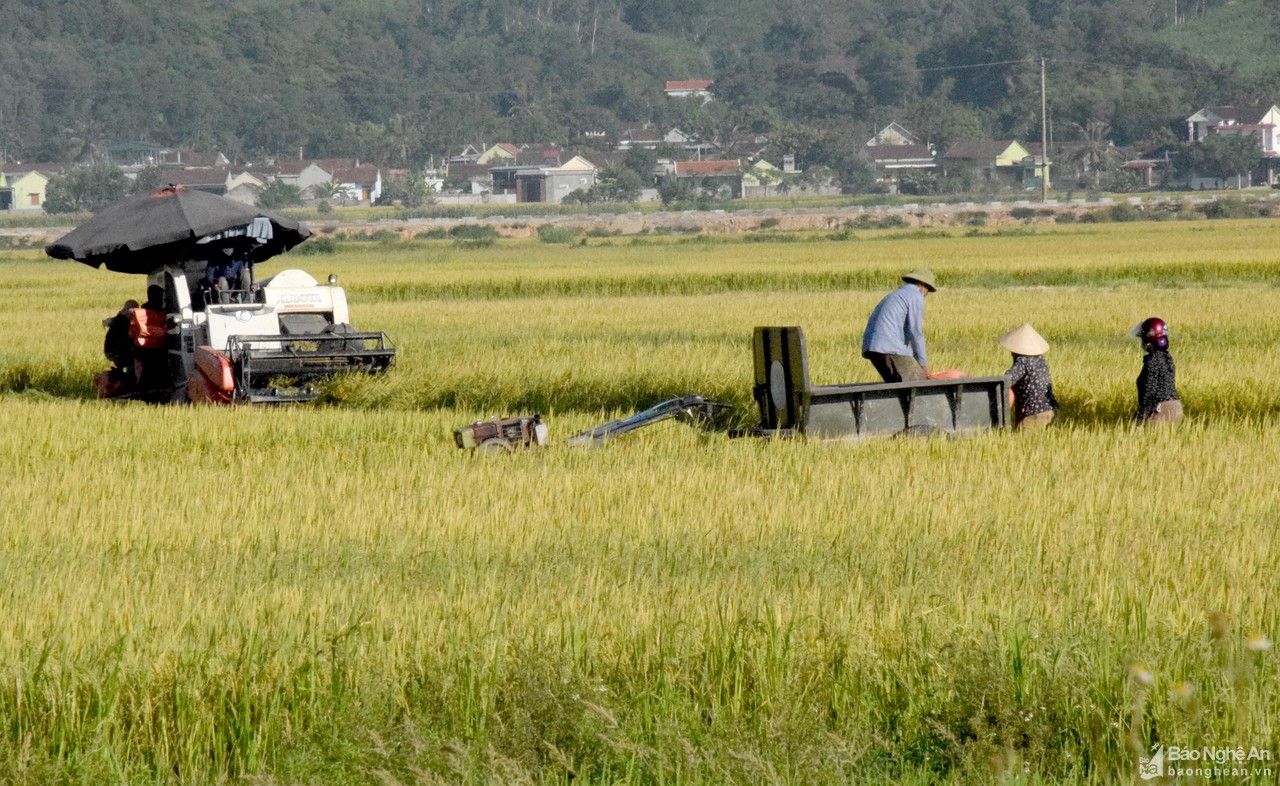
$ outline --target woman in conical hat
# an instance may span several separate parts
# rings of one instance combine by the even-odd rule
[[[1009,381],[1015,427],[1022,429],[1037,429],[1046,427],[1053,421],[1058,404],[1053,392],[1049,368],[1044,356],[1049,349],[1048,342],[1029,324],[1024,324],[1008,333],[999,341],[999,345],[1013,355],[1013,364],[1005,374]]]

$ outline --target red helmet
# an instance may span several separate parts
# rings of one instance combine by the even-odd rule
[[[1167,325],[1163,319],[1156,317],[1152,317],[1145,320],[1133,329],[1133,334],[1141,339],[1144,349],[1167,349],[1169,343]]]

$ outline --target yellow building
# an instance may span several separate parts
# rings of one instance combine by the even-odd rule
[[[32,170],[0,173],[0,211],[25,212],[43,212],[49,178],[40,172]]]

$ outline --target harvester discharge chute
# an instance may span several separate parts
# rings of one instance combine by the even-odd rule
[[[350,322],[345,294],[333,276],[323,285],[303,271],[290,268],[261,283],[254,278],[254,264],[297,245],[312,234],[305,224],[215,195],[170,187],[111,206],[45,249],[49,255],[115,271],[147,275],[148,302],[142,308],[122,310],[116,319],[129,326],[122,350],[107,352],[116,368],[95,378],[101,396],[210,403],[307,401],[316,397],[315,382],[344,372],[382,373],[392,366],[397,351],[382,332],[359,332]]]

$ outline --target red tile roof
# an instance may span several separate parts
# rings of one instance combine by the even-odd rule
[[[637,128],[635,129],[627,129],[622,132],[621,139],[635,142],[639,141],[646,142],[661,142],[664,136],[656,129]]]
[[[740,174],[741,169],[739,160],[727,160],[679,161],[675,162],[675,172],[677,177],[698,175],[707,176],[723,176]]]
[[[688,90],[706,90],[713,84],[713,80],[698,79],[692,80],[667,80],[665,83],[665,91]]]
[[[327,172],[333,173],[336,169],[346,169],[360,166],[358,158],[333,158],[331,159],[317,159],[312,162],[316,164]]]
[[[370,165],[357,166],[359,167],[337,168],[331,171],[334,183],[353,183],[363,185],[371,185],[376,182],[378,174],[378,168]]]
[[[277,174],[288,176],[296,176],[313,163],[313,162],[305,160],[282,160],[272,167]]]

